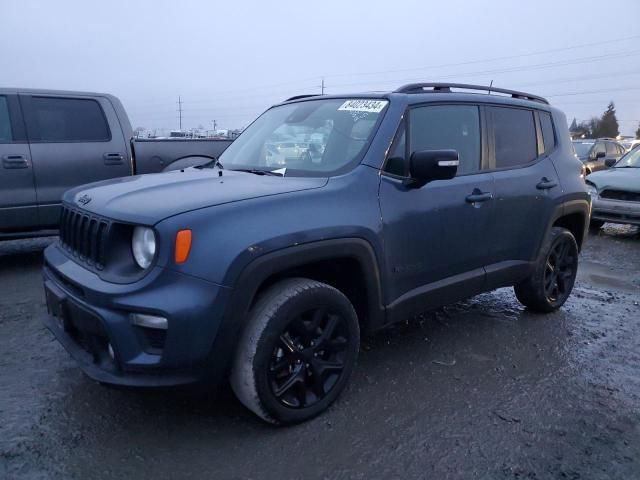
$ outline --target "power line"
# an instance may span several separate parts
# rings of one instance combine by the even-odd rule
[[[609,40],[538,51],[519,54],[460,62],[435,65],[427,65],[420,67],[415,67],[406,69],[386,70],[352,73],[354,74],[340,73],[325,75],[323,78],[358,76],[364,76],[415,71],[452,67],[493,62],[503,60],[508,60],[564,51],[574,50],[582,48],[617,43],[640,38],[640,34],[632,36]],[[283,86],[292,85],[318,78],[317,77],[308,77],[275,84],[262,84],[258,86],[228,90],[216,90],[218,94],[242,92],[261,90],[266,88],[271,89]],[[603,57],[611,57],[618,54],[610,54]],[[351,85],[363,84],[366,82],[360,82],[355,84],[346,84]],[[465,75],[467,74],[457,74],[450,76]]]
[[[501,73],[511,73],[525,71],[542,69],[559,66],[573,65],[583,63],[602,61],[620,58],[637,55],[640,50],[632,50],[632,51],[603,55],[584,57],[568,61],[558,61],[522,66],[480,71],[474,71],[452,74],[442,75],[438,75],[438,80],[474,76],[494,75]],[[397,85],[401,83],[418,81],[423,79],[417,79],[415,77],[398,80],[391,79],[383,81],[383,84],[392,84]],[[334,85],[331,88],[362,85],[369,85],[373,82],[355,82],[342,84]]]
[[[610,89],[592,90],[590,91],[574,92],[555,94],[549,94],[543,95],[546,97],[573,96],[580,95],[584,95],[598,93],[607,93],[611,94],[613,89],[609,88]],[[640,90],[640,87],[623,87],[621,88],[617,88],[616,91],[621,91]]]
[[[559,52],[609,44],[640,38],[640,34],[629,37],[576,45],[565,47],[506,56],[496,57],[486,59],[466,61],[462,62],[444,64],[393,70],[386,70],[371,72],[361,72],[354,74],[347,74],[343,73],[327,75],[329,77],[340,77],[356,75],[360,76],[393,73],[398,73],[431,69],[446,68],[482,63],[488,63],[496,61],[508,60]]]

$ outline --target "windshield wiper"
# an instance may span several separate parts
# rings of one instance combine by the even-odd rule
[[[223,171],[224,167],[221,162],[220,162],[215,158],[210,161],[204,164],[196,166],[195,168],[201,169],[208,168],[212,168],[219,167]]]
[[[634,166],[627,165],[623,166],[615,166],[612,168],[640,168],[639,166]]]
[[[255,174],[258,175],[277,176],[281,177],[284,176],[282,172],[265,170],[255,169],[233,169],[234,171],[238,171]]]

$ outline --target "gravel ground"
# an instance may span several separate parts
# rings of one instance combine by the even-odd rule
[[[497,290],[406,322],[364,340],[360,360],[350,386],[330,410],[313,421],[291,428],[275,428],[262,423],[235,401],[228,388],[215,394],[184,390],[140,391],[108,389],[86,378],[38,319],[45,312],[40,271],[43,249],[53,238],[0,243],[0,478],[276,478],[369,479],[375,478],[492,479],[640,479],[640,231],[634,227],[609,226],[587,240],[574,293],[563,309],[551,315],[532,315],[519,305],[510,289]]]

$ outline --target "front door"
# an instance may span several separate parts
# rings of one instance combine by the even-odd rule
[[[18,102],[16,95],[0,95],[0,233],[7,233],[30,230],[38,228],[37,202],[30,151],[26,139]]]
[[[481,291],[484,285],[484,267],[490,243],[484,240],[484,233],[492,223],[494,207],[494,188],[492,175],[481,170],[483,147],[480,110],[478,106],[465,104],[417,106],[408,111],[403,125],[397,136],[381,177],[380,192],[380,206],[382,214],[387,284],[386,303],[392,311],[396,308],[405,315],[416,313],[422,308],[446,303]],[[420,188],[414,188],[407,184],[408,160],[413,151],[453,149],[458,152],[460,163],[455,179],[430,182]]]
[[[131,175],[131,167],[125,140],[112,105],[106,97],[100,97],[21,95],[21,101],[25,114],[35,175],[35,183],[38,194],[40,223],[42,228],[56,226],[59,221],[61,198],[65,191],[77,186],[101,180]]]

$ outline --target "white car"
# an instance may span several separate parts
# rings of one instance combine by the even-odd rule
[[[640,139],[635,139],[637,140],[630,140],[622,141],[621,143],[628,152],[637,146],[640,145]]]

